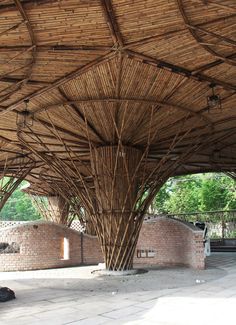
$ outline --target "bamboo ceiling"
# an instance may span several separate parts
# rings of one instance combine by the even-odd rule
[[[119,0],[0,0],[0,148],[1,152],[0,165],[2,170],[10,158],[28,156],[37,162],[28,179],[36,186],[40,180],[46,192],[51,190],[44,185],[59,176],[48,170],[46,162],[41,157],[41,153],[53,154],[63,161],[71,159],[71,152],[76,166],[85,177],[89,176],[91,146],[97,147],[121,143],[144,151],[148,147],[145,168],[150,171],[166,156],[173,161],[179,160],[173,174],[184,174],[193,172],[216,171],[236,172],[236,7],[235,0],[135,0],[131,1]],[[29,100],[28,108],[34,124],[19,131],[18,121],[26,107],[25,100]],[[207,108],[207,96],[212,95],[210,85],[215,85],[215,91],[221,98],[222,109]],[[178,158],[185,153],[184,159]]]

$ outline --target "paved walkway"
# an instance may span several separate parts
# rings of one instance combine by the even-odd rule
[[[97,267],[78,267],[62,269],[21,272],[14,272],[0,273],[1,286],[8,286],[16,292],[17,299],[9,302],[0,304],[0,325],[36,325],[89,324],[93,325],[100,324],[140,324],[177,325],[218,325],[235,323],[236,289],[236,253],[216,253],[207,259],[207,270],[197,271],[185,268],[160,268],[152,269],[147,273],[124,277],[99,276],[90,272]]]

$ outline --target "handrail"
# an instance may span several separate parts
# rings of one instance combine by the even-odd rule
[[[232,214],[236,213],[236,210],[215,210],[213,211],[194,212],[180,213],[172,214],[168,214],[167,216],[173,216],[190,215],[195,215],[210,214],[227,213],[234,213]]]

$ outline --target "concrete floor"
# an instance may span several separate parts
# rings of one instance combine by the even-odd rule
[[[90,272],[98,268],[89,266],[49,270],[0,273],[1,286],[8,286],[16,292],[16,300],[0,304],[0,325],[29,325],[33,324],[37,325],[88,324],[94,325],[99,324],[147,324],[170,325],[220,325],[228,323],[232,324],[236,323],[234,309],[236,305],[236,253],[215,253],[207,259],[207,270],[198,271],[185,268],[154,268],[145,273],[125,277],[101,276]]]

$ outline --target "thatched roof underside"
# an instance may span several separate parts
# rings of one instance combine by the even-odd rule
[[[44,181],[57,177],[39,157],[36,152],[52,153],[64,160],[69,159],[67,147],[79,160],[78,167],[86,177],[86,163],[89,167],[91,146],[96,147],[114,144],[118,142],[144,150],[148,143],[148,166],[150,170],[169,152],[168,159],[175,160],[192,145],[196,147],[192,153],[179,162],[175,174],[210,171],[223,171],[236,172],[236,8],[235,0],[134,0],[130,1],[120,0],[1,0],[0,5],[0,131],[1,169],[15,157],[30,157],[37,162],[28,178],[37,189],[44,174]],[[17,122],[25,108],[25,99],[29,100],[28,108],[33,117],[33,126],[19,135]],[[213,108],[208,109],[207,98],[213,92],[209,85],[215,85],[214,90],[221,98],[221,110]],[[185,137],[169,151],[177,135]],[[44,183],[43,187],[46,192],[51,190]],[[21,135],[29,146],[19,140]],[[11,163],[11,168],[17,168],[17,163]]]

